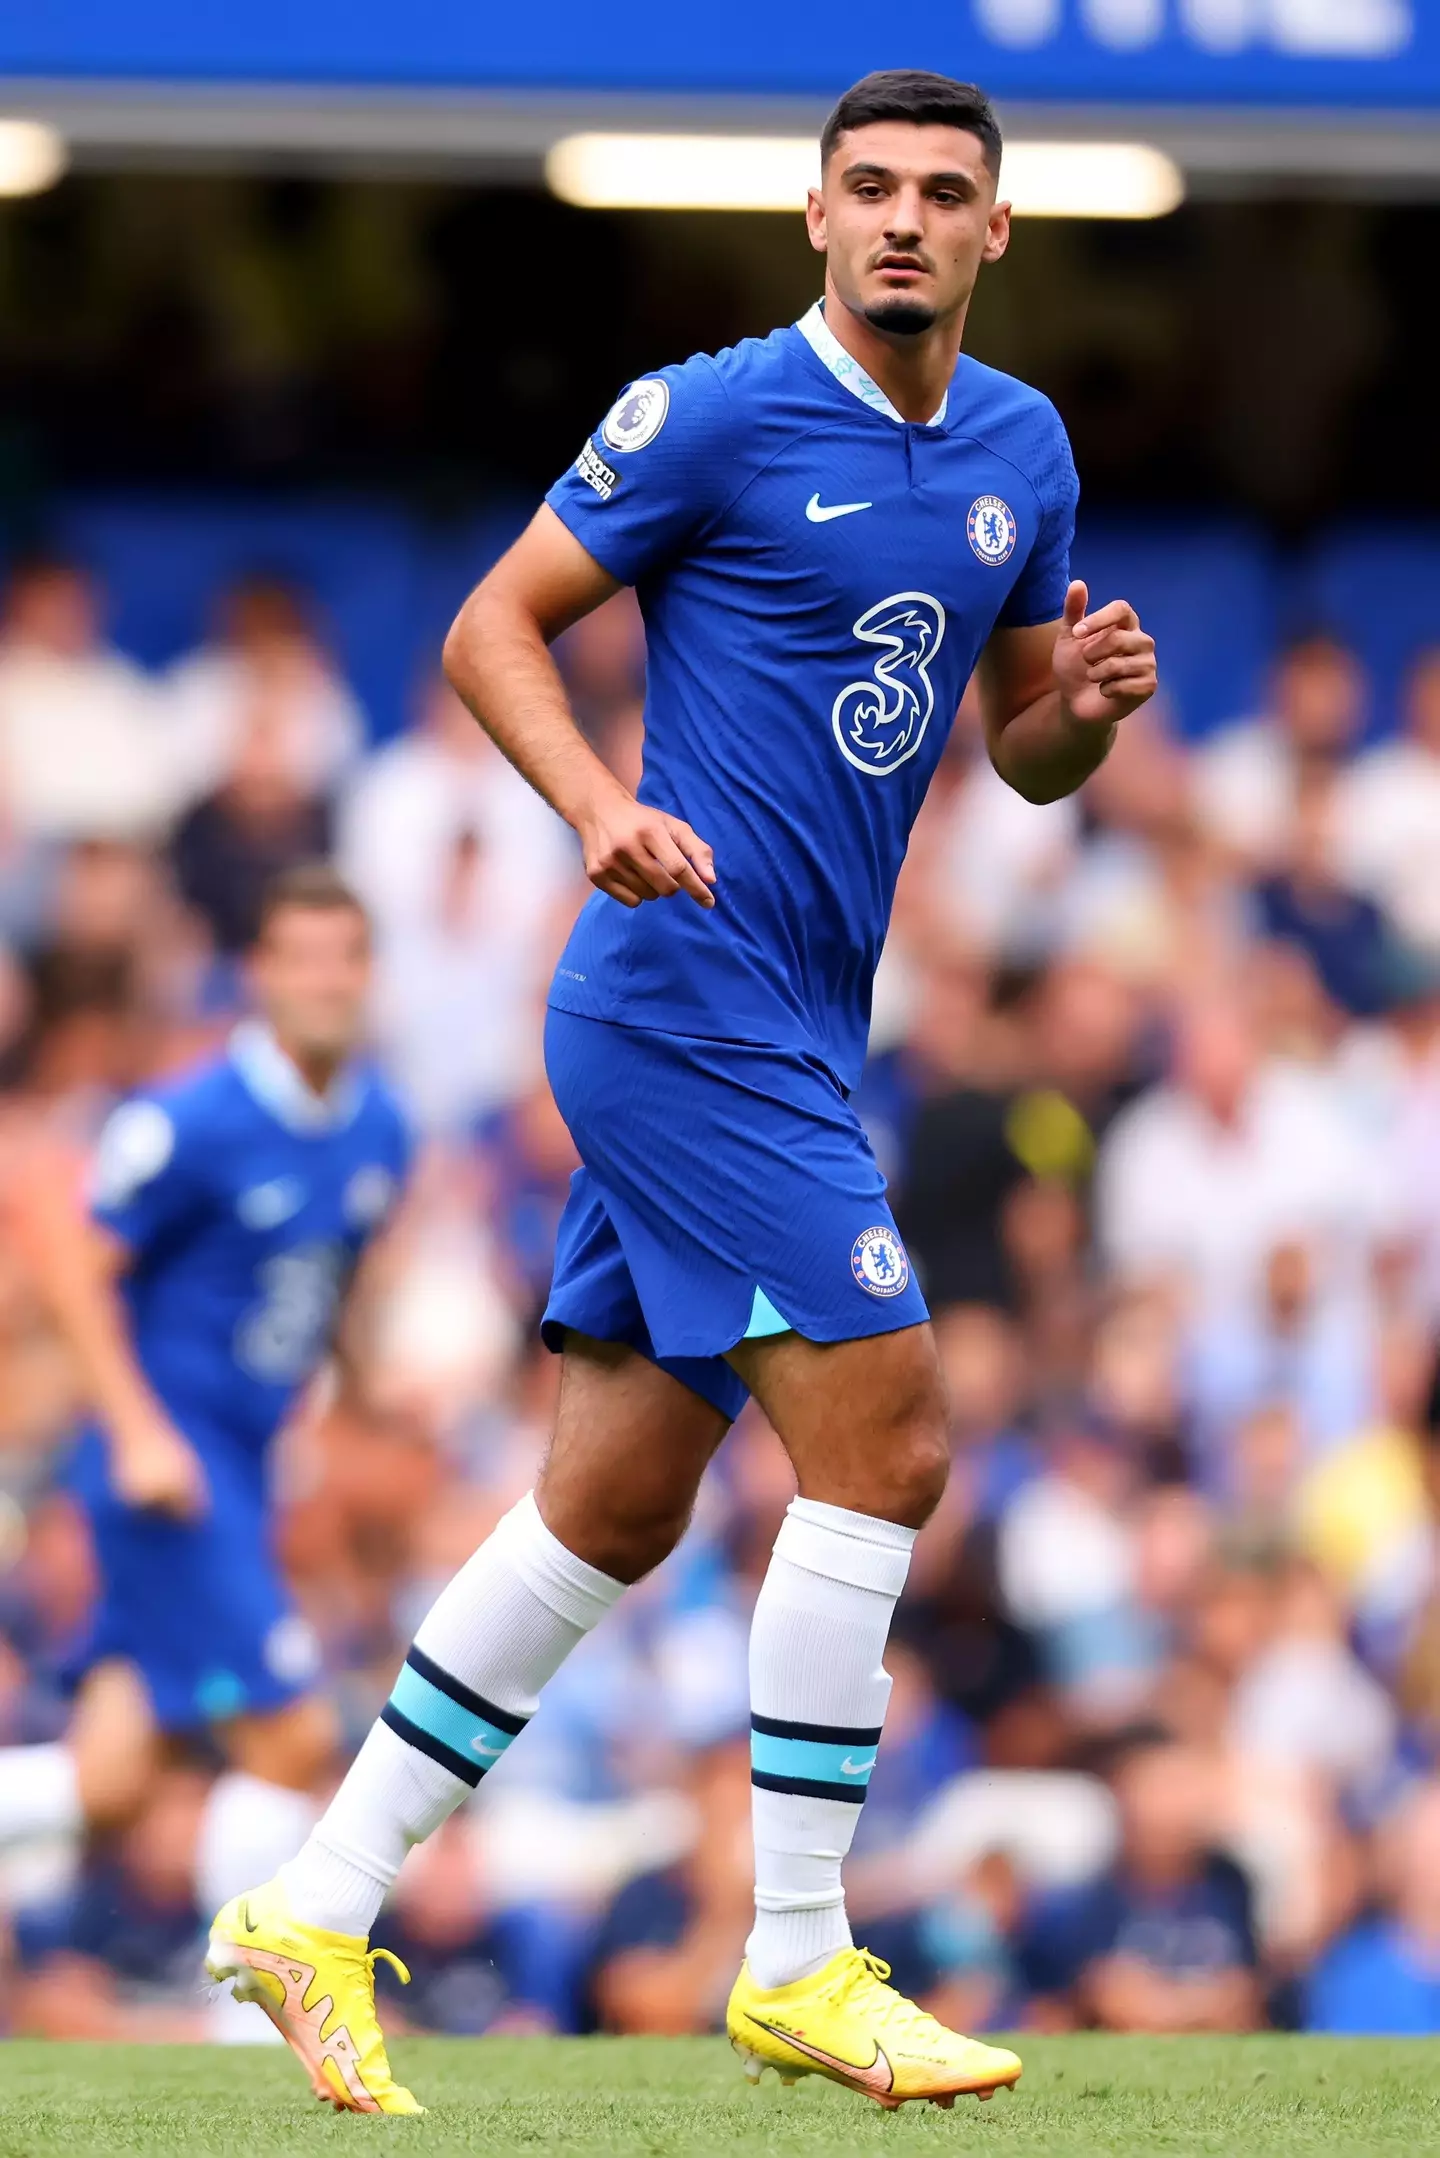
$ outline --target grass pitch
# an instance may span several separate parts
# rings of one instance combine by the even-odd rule
[[[833,2158],[874,2158],[912,2152],[994,2153],[999,2158],[1111,2158],[1113,2154],[1243,2154],[1243,2158],[1319,2158],[1319,2154],[1422,2153],[1440,2148],[1440,2044],[1271,2037],[1164,2040],[1086,2036],[1025,2042],[1026,2074],[1018,2091],[983,2105],[961,2098],[952,2114],[911,2105],[893,2116],[814,2077],[787,2093],[770,2078],[752,2092],[722,2040],[400,2040],[393,2049],[397,2071],[432,2108],[423,2120],[336,2116],[311,2101],[293,2061],[278,2050],[0,2044],[0,2158],[78,2158],[87,2153],[190,2154],[190,2158],[244,2158],[368,2147],[373,2138],[428,2158],[473,2153],[546,2153],[548,2158]]]

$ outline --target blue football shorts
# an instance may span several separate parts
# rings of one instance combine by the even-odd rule
[[[84,1436],[72,1464],[69,1485],[90,1526],[99,1576],[99,1597],[87,1638],[70,1664],[72,1681],[106,1658],[122,1657],[138,1667],[162,1730],[176,1734],[198,1731],[237,1714],[276,1709],[314,1689],[320,1665],[313,1632],[293,1608],[274,1553],[263,1463],[241,1442],[176,1419],[200,1452],[210,1487],[210,1508],[202,1520],[184,1524],[125,1506],[110,1487],[103,1441],[93,1430]]]
[[[733,1419],[748,1394],[723,1354],[742,1340],[791,1330],[820,1343],[884,1334],[923,1322],[929,1315],[885,1198],[885,1184],[859,1120],[834,1076],[819,1059],[796,1050],[666,1033],[551,1010],[546,1014],[546,1067],[555,1098],[582,1158],[561,1220],[551,1295],[541,1328],[548,1346],[559,1350],[567,1329],[632,1346]]]

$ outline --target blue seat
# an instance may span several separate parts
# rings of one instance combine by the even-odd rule
[[[1074,572],[1089,583],[1092,607],[1116,597],[1129,599],[1156,640],[1166,704],[1179,732],[1192,740],[1259,708],[1278,627],[1276,576],[1272,552],[1262,534],[1241,524],[1082,518],[1073,555]]]
[[[1440,525],[1380,524],[1336,529],[1320,540],[1305,559],[1296,582],[1300,600],[1311,617],[1333,627],[1359,651],[1372,675],[1374,691],[1370,733],[1386,734],[1398,727],[1400,693],[1406,668],[1423,647],[1440,645]]]

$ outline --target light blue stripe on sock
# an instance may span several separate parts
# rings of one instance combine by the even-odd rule
[[[764,1338],[791,1331],[791,1325],[777,1310],[763,1289],[757,1285],[754,1295],[750,1317],[743,1339]]]
[[[876,1760],[876,1748],[788,1738],[752,1732],[752,1767],[762,1773],[834,1784],[861,1790],[867,1786]]]
[[[464,1758],[478,1760],[483,1767],[493,1764],[511,1744],[513,1736],[457,1704],[407,1664],[402,1669],[390,1697],[396,1709],[418,1727]]]

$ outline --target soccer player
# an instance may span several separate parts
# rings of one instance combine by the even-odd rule
[[[414,2107],[391,2080],[366,1980],[366,1937],[408,1847],[431,1832],[522,1733],[543,1686],[584,1633],[681,1536],[704,1468],[749,1391],[787,1446],[798,1484],[754,1613],[751,1653],[756,1916],[727,2023],[749,2072],[822,2073],[889,2106],[1014,2083],[1019,2058],[949,2032],[886,1985],[887,1968],[851,1942],[840,1874],[880,1741],[889,1687],[882,1654],[915,1539],[947,1477],[946,1408],[925,1306],[850,1098],[864,1056],[872,981],[908,836],[971,670],[978,670],[990,755],[1003,778],[1036,803],[1069,794],[1100,764],[1119,722],[1155,690],[1154,647],[1123,600],[1093,609],[1067,569],[1077,486],[1063,425],[1044,397],[958,353],[978,269],[1004,255],[1010,230],[994,113],[978,90],[932,74],[872,75],[844,96],[825,127],[808,233],[826,260],[824,300],[795,326],[631,383],[515,546],[466,603],[446,645],[450,679],[505,753],[578,833],[595,887],[554,976],[546,1034],[548,1076],[582,1158],[561,1230],[545,1336],[565,1359],[555,1433],[541,1479],[442,1593],[344,1784],[296,1860],[216,1919],[211,1963],[259,1993],[307,2063],[319,2095],[361,2110]],[[644,775],[637,800],[604,768],[577,731],[547,646],[625,583],[636,585],[646,619],[649,675]]]
[[[116,1109],[101,1137],[90,1212],[22,1198],[19,1210],[41,1281],[75,1354],[96,1415],[73,1461],[72,1484],[93,1532],[102,1589],[70,1734],[63,1743],[0,1751],[0,1841],[121,1825],[139,1805],[163,1740],[210,1730],[230,1765],[208,1798],[197,1862],[197,1891],[206,1909],[293,1850],[317,1811],[309,1794],[333,1758],[337,1736],[308,1627],[291,1606],[273,1554],[266,1468],[272,1438],[327,1351],[358,1259],[392,1211],[407,1172],[409,1145],[399,1110],[382,1084],[355,1060],[371,972],[369,928],[358,901],[324,865],[290,871],[270,888],[249,966],[260,1016],[239,1026],[223,1056]]]

